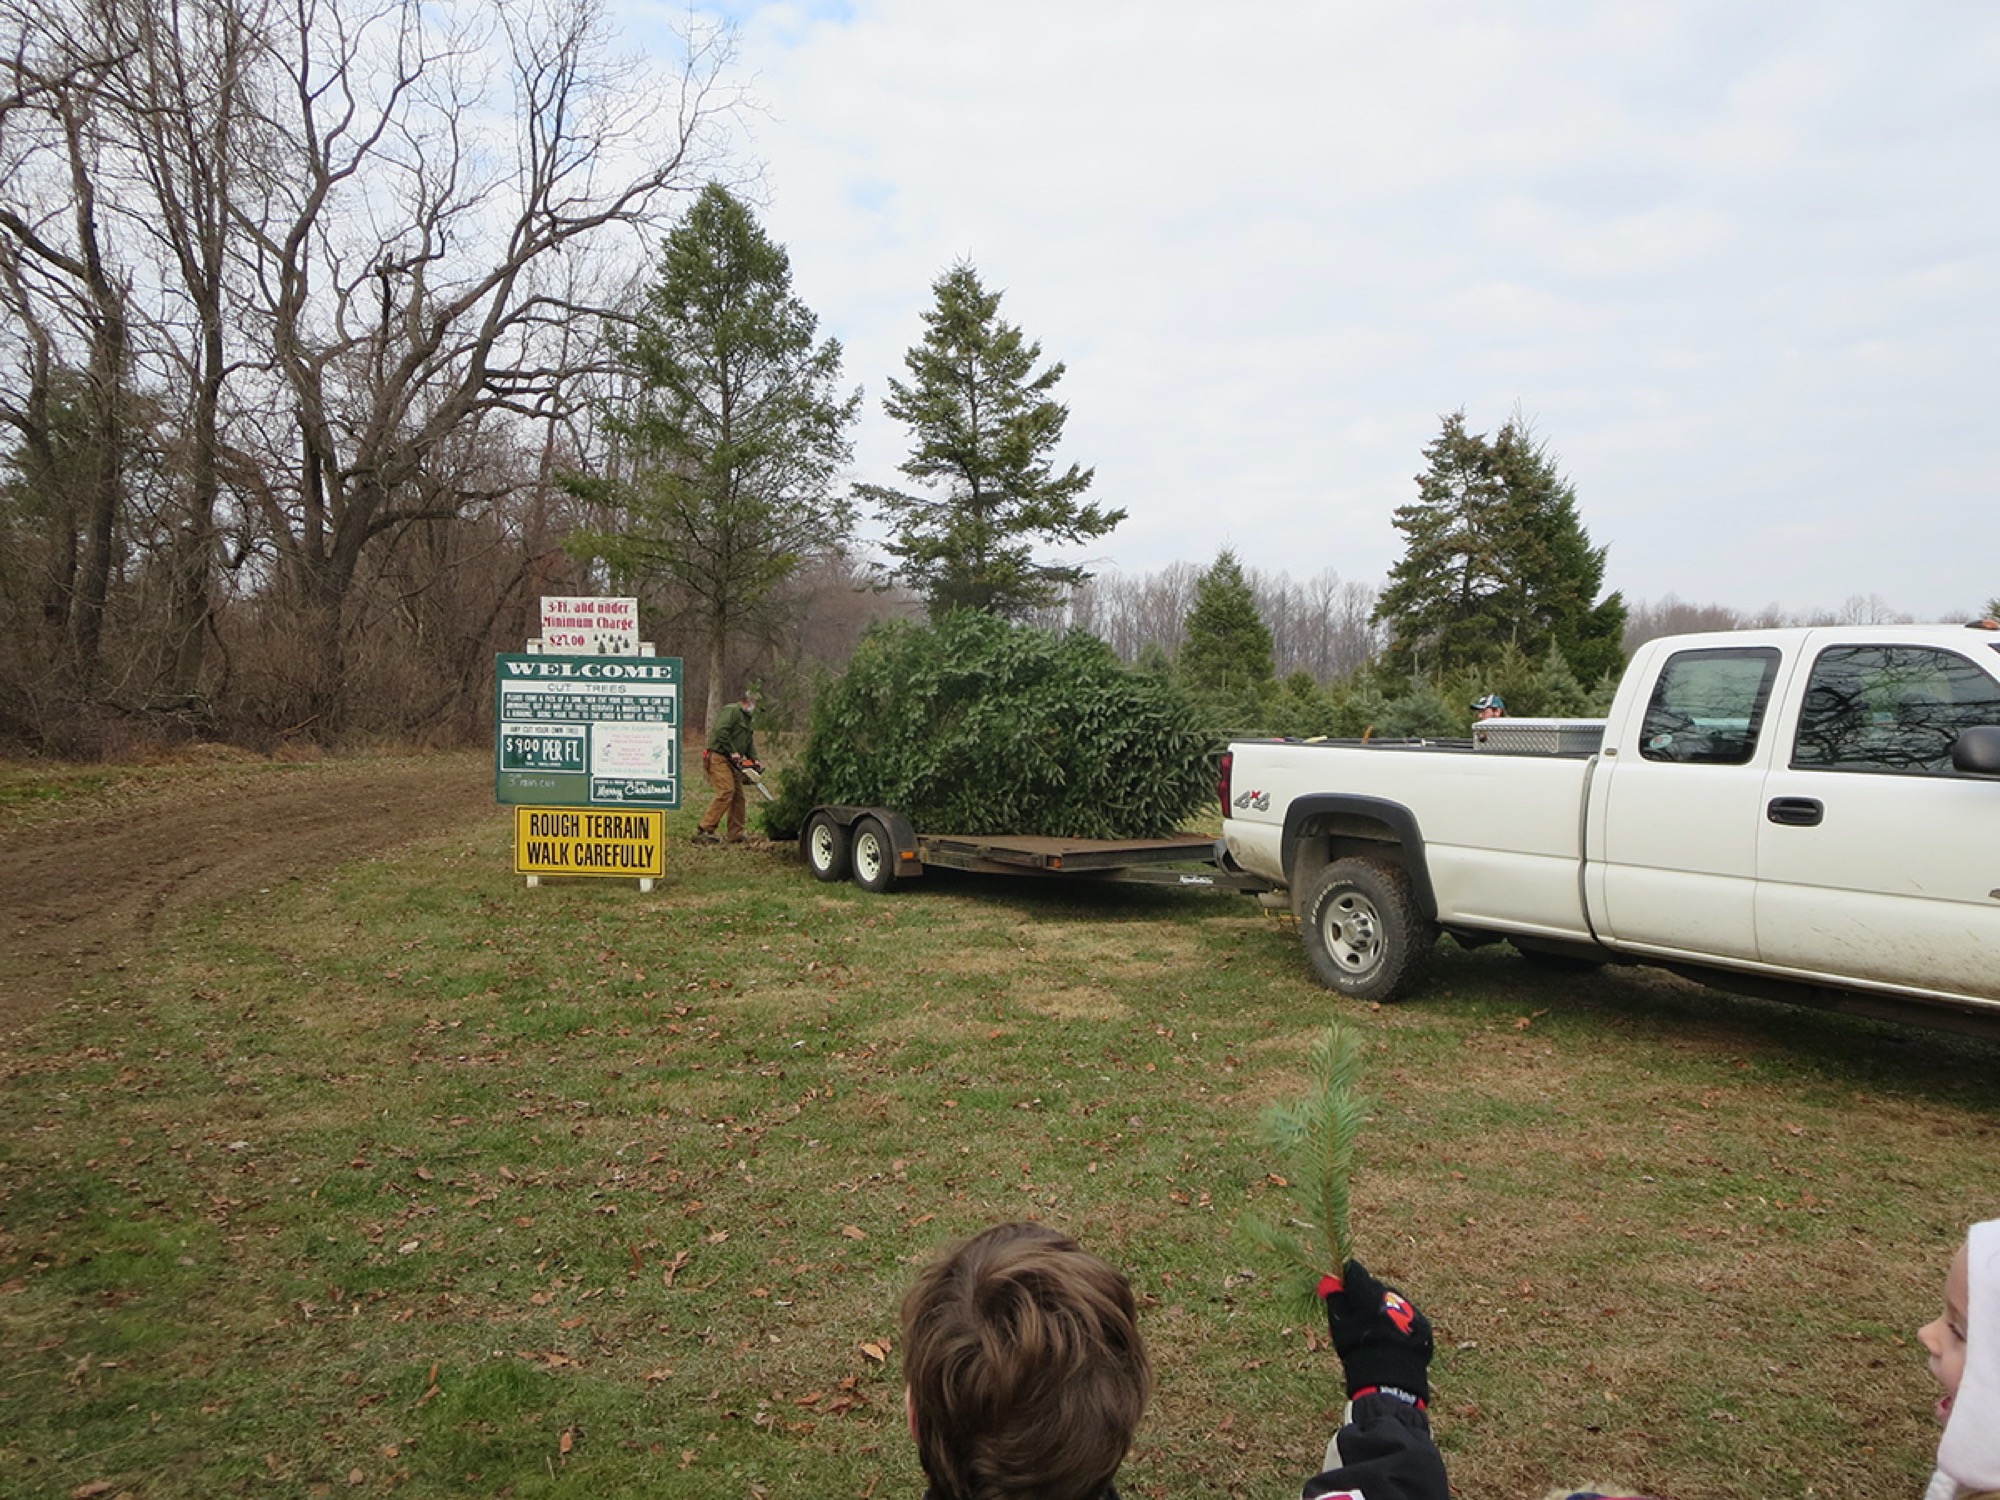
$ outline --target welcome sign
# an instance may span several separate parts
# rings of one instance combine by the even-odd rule
[[[584,808],[678,808],[681,783],[680,723],[682,660],[672,657],[501,655],[496,658],[496,800],[502,804]]]

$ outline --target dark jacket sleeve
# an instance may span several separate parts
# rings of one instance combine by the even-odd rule
[[[1449,1500],[1449,1485],[1443,1461],[1432,1439],[1424,1410],[1390,1396],[1368,1395],[1352,1403],[1351,1420],[1336,1434],[1334,1455],[1339,1464],[1309,1479],[1302,1488],[1302,1500],[1334,1500],[1338,1497],[1358,1497],[1362,1500]]]

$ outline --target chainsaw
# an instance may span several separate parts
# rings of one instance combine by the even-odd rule
[[[763,779],[761,764],[746,759],[736,763],[736,769],[741,779],[747,784],[756,788],[765,801],[776,801],[775,795]]]

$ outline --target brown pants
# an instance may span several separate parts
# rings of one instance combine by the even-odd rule
[[[728,837],[732,842],[744,839],[747,820],[747,802],[744,785],[727,755],[704,751],[703,761],[704,773],[716,794],[698,826],[703,833],[714,833],[727,816]]]

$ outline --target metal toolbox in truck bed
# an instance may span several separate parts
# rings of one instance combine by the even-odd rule
[[[1480,722],[1474,729],[1473,737],[1475,749],[1518,755],[1584,756],[1595,754],[1601,747],[1607,721],[1522,718],[1498,718]]]

